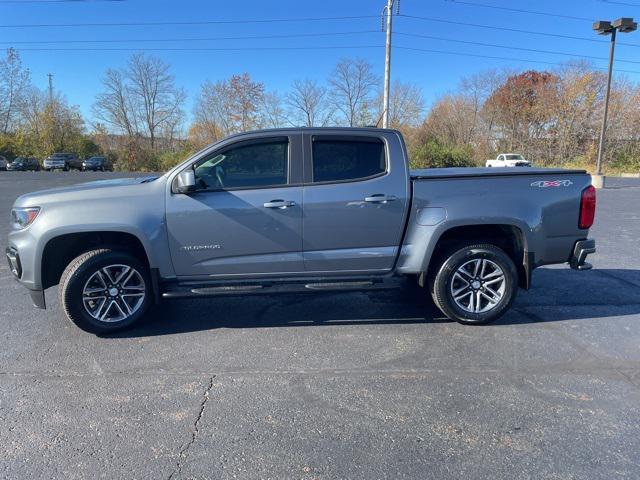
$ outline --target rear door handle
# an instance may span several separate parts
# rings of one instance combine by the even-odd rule
[[[364,198],[364,201],[370,203],[381,203],[383,204],[391,201],[395,201],[398,197],[391,195],[379,194],[375,194]]]
[[[288,201],[280,199],[276,199],[269,202],[264,203],[263,205],[265,208],[278,209],[284,209],[295,206],[295,202],[293,201]]]

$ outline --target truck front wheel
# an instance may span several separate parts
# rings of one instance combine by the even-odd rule
[[[515,299],[518,286],[516,268],[511,258],[500,248],[491,244],[471,244],[461,247],[451,249],[440,256],[430,279],[430,290],[435,303],[447,317],[464,324],[485,324],[495,320],[504,314],[510,307]]]
[[[67,317],[80,328],[91,333],[109,333],[129,326],[137,321],[145,314],[152,302],[151,282],[147,266],[128,252],[108,249],[99,249],[86,252],[74,259],[67,267],[63,273],[60,281],[59,294],[60,303]]]

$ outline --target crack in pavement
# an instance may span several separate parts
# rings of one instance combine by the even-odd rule
[[[285,369],[217,369],[218,373],[213,377],[290,375],[301,376],[363,376],[378,375],[382,376],[410,374],[438,375],[487,374],[538,374],[549,373],[554,374],[577,373],[604,373],[620,369],[635,371],[640,371],[640,360],[619,360],[607,358],[592,356],[588,361],[578,361],[574,360],[543,363],[514,367],[506,365],[495,365],[484,363],[479,363],[473,366],[455,365],[443,367],[391,368],[307,368]],[[15,377],[19,378],[26,377],[56,379],[81,378],[120,377],[162,376],[169,377],[200,377],[210,373],[198,371],[113,371],[103,370],[101,374],[91,371],[81,372],[47,371],[42,372],[28,371],[0,372],[0,379]],[[578,346],[574,346],[578,350],[582,349]]]
[[[591,357],[595,361],[601,363],[606,363],[607,359],[602,357],[599,353],[595,352],[590,348],[579,340],[575,338],[568,333],[564,331],[558,326],[554,325],[550,322],[546,322],[540,317],[534,313],[517,310],[523,315],[540,323],[543,328],[553,331],[560,337],[564,339],[567,343],[586,355]],[[633,381],[633,379],[621,371],[619,367],[612,363],[611,364],[611,370],[619,376],[625,382],[631,385],[637,389],[640,389],[640,386]]]
[[[598,273],[599,274],[609,278],[614,279],[627,285],[636,288],[640,287],[640,285],[632,281],[606,271],[598,269],[593,269],[593,271]]]
[[[214,375],[209,378],[209,382],[203,394],[203,396],[198,414],[194,422],[190,440],[182,447],[179,453],[179,457],[175,468],[168,478],[170,480],[181,474],[183,466],[183,462],[189,450],[196,440],[199,433],[199,424],[203,416],[209,398],[209,394],[213,386],[215,375]]]

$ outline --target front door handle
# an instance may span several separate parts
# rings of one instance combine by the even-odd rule
[[[293,201],[288,201],[280,199],[276,199],[269,202],[264,203],[263,205],[265,208],[278,209],[284,209],[295,206],[295,202]]]
[[[384,204],[397,199],[397,197],[392,195],[379,194],[375,194],[364,198],[364,201],[370,203],[380,203]]]

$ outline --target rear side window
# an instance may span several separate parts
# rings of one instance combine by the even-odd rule
[[[384,173],[386,169],[386,162],[384,145],[382,141],[378,139],[337,139],[314,137],[312,145],[313,167],[313,182],[332,182],[364,179]]]

